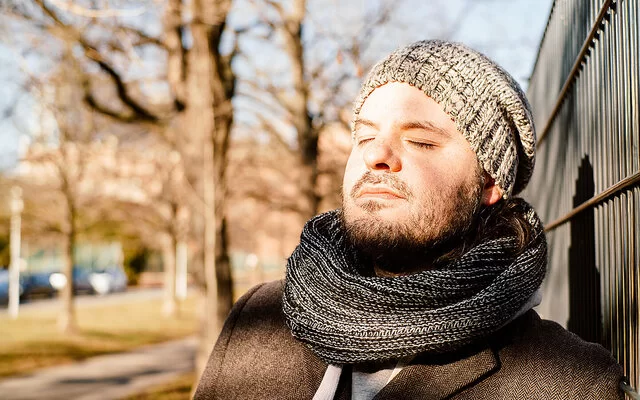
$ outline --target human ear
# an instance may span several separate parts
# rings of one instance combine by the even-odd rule
[[[483,188],[482,197],[482,204],[486,206],[490,206],[498,202],[502,197],[502,191],[496,184],[494,178],[493,178],[485,172],[484,173],[485,183]]]

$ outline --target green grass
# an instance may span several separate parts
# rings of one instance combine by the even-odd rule
[[[195,373],[192,373],[181,375],[171,382],[150,388],[142,393],[127,398],[124,400],[187,400],[190,398],[190,394],[195,377]]]
[[[76,312],[79,331],[73,335],[64,335],[57,331],[57,310],[24,310],[16,321],[0,315],[0,377],[26,373],[38,368],[78,361],[92,356],[129,350],[143,345],[157,343],[190,335],[196,332],[196,310],[195,299],[189,297],[180,307],[180,315],[176,318],[166,318],[161,314],[162,299],[134,300],[125,304],[98,305],[77,307]]]

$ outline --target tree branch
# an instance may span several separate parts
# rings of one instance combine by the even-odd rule
[[[125,17],[129,17],[142,15],[145,11],[145,7],[140,7],[133,9],[92,9],[86,8],[72,2],[66,2],[59,0],[47,0],[56,7],[79,16],[90,18],[102,18]]]
[[[274,125],[273,123],[263,116],[259,115],[257,117],[260,121],[259,129],[261,129],[268,134],[270,138],[271,138],[284,149],[286,149],[289,153],[294,154],[295,152],[291,147],[291,145],[285,141],[280,132]]]
[[[291,123],[291,110],[287,109],[276,99],[275,103],[267,100],[257,95],[253,92],[242,90],[238,90],[237,95],[242,96],[258,104],[266,109],[275,116],[282,116],[282,114],[286,114],[282,117],[290,123]],[[264,90],[263,92],[272,97],[276,96],[270,91]],[[250,86],[255,86],[247,81],[242,83],[249,84]],[[259,86],[255,85],[256,89],[259,89]]]
[[[143,121],[150,122],[159,122],[160,118],[156,116],[131,97],[125,84],[122,78],[119,74],[94,47],[84,38],[78,30],[64,23],[57,15],[57,14],[46,5],[43,0],[33,0],[41,9],[41,10],[53,20],[55,24],[71,35],[82,47],[86,56],[97,64],[103,72],[107,74],[113,82],[116,87],[116,91],[119,98],[135,115],[125,117],[120,113],[103,105],[99,105],[96,100],[90,92],[90,86],[85,85],[85,90],[89,89],[86,96],[87,104],[97,111],[125,122]]]

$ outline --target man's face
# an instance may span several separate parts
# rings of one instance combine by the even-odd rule
[[[465,231],[471,223],[481,204],[484,185],[483,173],[469,144],[440,105],[416,88],[404,83],[389,83],[374,90],[366,100],[355,124],[354,144],[346,167],[343,185],[343,219],[349,235],[356,246],[382,251],[409,251],[435,245]]]

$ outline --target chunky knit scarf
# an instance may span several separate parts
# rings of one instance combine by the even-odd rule
[[[394,359],[425,352],[440,353],[454,351],[496,331],[510,321],[541,285],[546,270],[546,242],[541,223],[532,208],[527,205],[526,217],[532,226],[532,238],[524,251],[512,257],[507,256],[509,249],[516,245],[515,237],[502,237],[484,241],[447,266],[410,275],[390,278],[363,275],[358,267],[358,256],[346,243],[338,211],[325,213],[311,219],[304,228],[299,245],[288,260],[283,303],[286,322],[294,337],[305,343],[319,357],[329,364],[344,364],[387,359]]]

